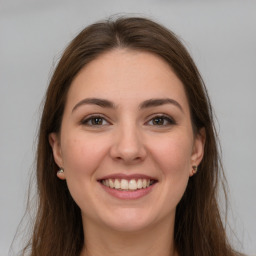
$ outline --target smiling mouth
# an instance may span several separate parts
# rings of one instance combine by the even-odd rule
[[[129,179],[131,180],[125,179],[105,179],[98,181],[105,186],[116,190],[123,191],[135,191],[148,188],[157,182],[157,180],[148,179],[142,178],[144,179]]]

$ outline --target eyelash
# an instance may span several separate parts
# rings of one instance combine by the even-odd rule
[[[94,115],[90,116],[82,120],[81,123],[82,125],[91,126],[103,126],[107,124],[99,124],[101,125],[95,124],[89,124],[87,123],[92,122],[92,120],[100,119],[104,122],[110,123],[110,122],[106,120],[106,118],[100,115]]]
[[[155,115],[148,121],[144,124],[148,124],[154,120],[159,119],[157,120],[161,119],[164,123],[159,125],[160,124],[153,125],[155,124],[151,124],[151,126],[166,126],[175,125],[176,123],[174,119],[168,116],[164,115]],[[106,120],[106,118],[100,115],[93,115],[83,119],[80,123],[82,124],[80,125],[93,126],[95,127],[100,126],[98,127],[107,125],[105,124],[93,124],[92,121],[97,119],[101,119],[103,123],[106,122],[109,124],[111,124],[110,122]]]
[[[164,115],[156,115],[154,116],[148,121],[146,123],[152,122],[154,120],[159,119],[157,120],[162,119],[163,122],[165,122],[165,124],[161,124],[161,125],[158,124],[154,125],[152,123],[152,126],[165,126],[175,125],[176,123],[174,119],[168,116]],[[167,125],[166,123],[167,121]]]

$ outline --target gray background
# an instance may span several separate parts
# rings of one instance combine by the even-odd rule
[[[131,0],[127,1],[113,0],[102,1],[94,0],[90,1],[26,0],[0,0],[0,157],[0,256],[7,256],[9,247],[25,208],[26,193],[30,173],[33,169],[33,158],[35,150],[35,137],[38,124],[39,108],[43,96],[52,70],[65,46],[84,26],[113,14],[120,13],[142,14],[158,21],[165,25],[181,36],[198,66],[207,85],[218,120],[217,126],[222,144],[223,160],[230,188],[230,196],[231,211],[229,215],[229,221],[241,243],[240,245],[234,237],[234,244],[248,254],[256,254],[256,206],[255,202],[256,190],[255,182],[256,178],[255,160],[256,156],[256,137],[255,133],[256,121],[256,105],[255,101],[256,91],[256,2],[244,0],[239,1],[159,0]]]

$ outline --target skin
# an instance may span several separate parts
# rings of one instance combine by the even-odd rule
[[[204,139],[204,133],[193,134],[188,102],[183,85],[167,63],[157,56],[150,53],[134,51],[126,49],[117,49],[103,54],[91,62],[82,69],[73,81],[68,93],[60,134],[51,133],[49,139],[52,148],[55,160],[58,166],[64,168],[64,173],[57,174],[60,179],[66,179],[71,194],[81,210],[86,244],[81,255],[157,255],[176,255],[173,239],[175,213],[176,207],[186,188],[188,180],[193,174],[192,165],[198,165],[203,157]],[[117,173],[126,174],[142,174],[154,177],[157,181],[150,193],[140,198],[131,200],[115,198],[104,190],[98,179],[108,175]],[[163,99],[170,98],[179,104],[170,103],[142,108],[139,107],[145,100],[156,99]],[[114,104],[114,108],[104,107],[93,104],[84,104],[80,102],[88,98],[98,98],[110,101]],[[100,123],[95,124],[95,119],[88,119],[92,115],[101,116]],[[155,118],[164,115],[169,119],[160,117],[160,121]]]

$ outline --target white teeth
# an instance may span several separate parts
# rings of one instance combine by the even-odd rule
[[[109,186],[110,188],[114,188],[114,183],[112,179],[109,179]],[[104,184],[104,183],[103,182],[103,184]]]
[[[149,179],[139,179],[137,180],[133,179],[129,180],[123,179],[105,179],[107,180],[102,180],[102,184],[108,187],[113,188],[119,190],[127,190],[125,191],[131,190],[133,191],[139,189],[146,188],[150,186],[151,182]]]
[[[114,184],[114,188],[117,189],[121,188],[121,185],[119,180],[117,179],[115,179]]]
[[[129,188],[128,180],[122,179],[121,182],[121,189],[126,190]]]
[[[143,179],[142,184],[143,188],[146,188],[147,186],[147,180],[145,179]]]
[[[137,188],[137,184],[136,180],[133,179],[129,181],[129,190],[136,190]]]
[[[142,180],[140,178],[137,182],[137,188],[140,189],[143,187],[142,182]]]

